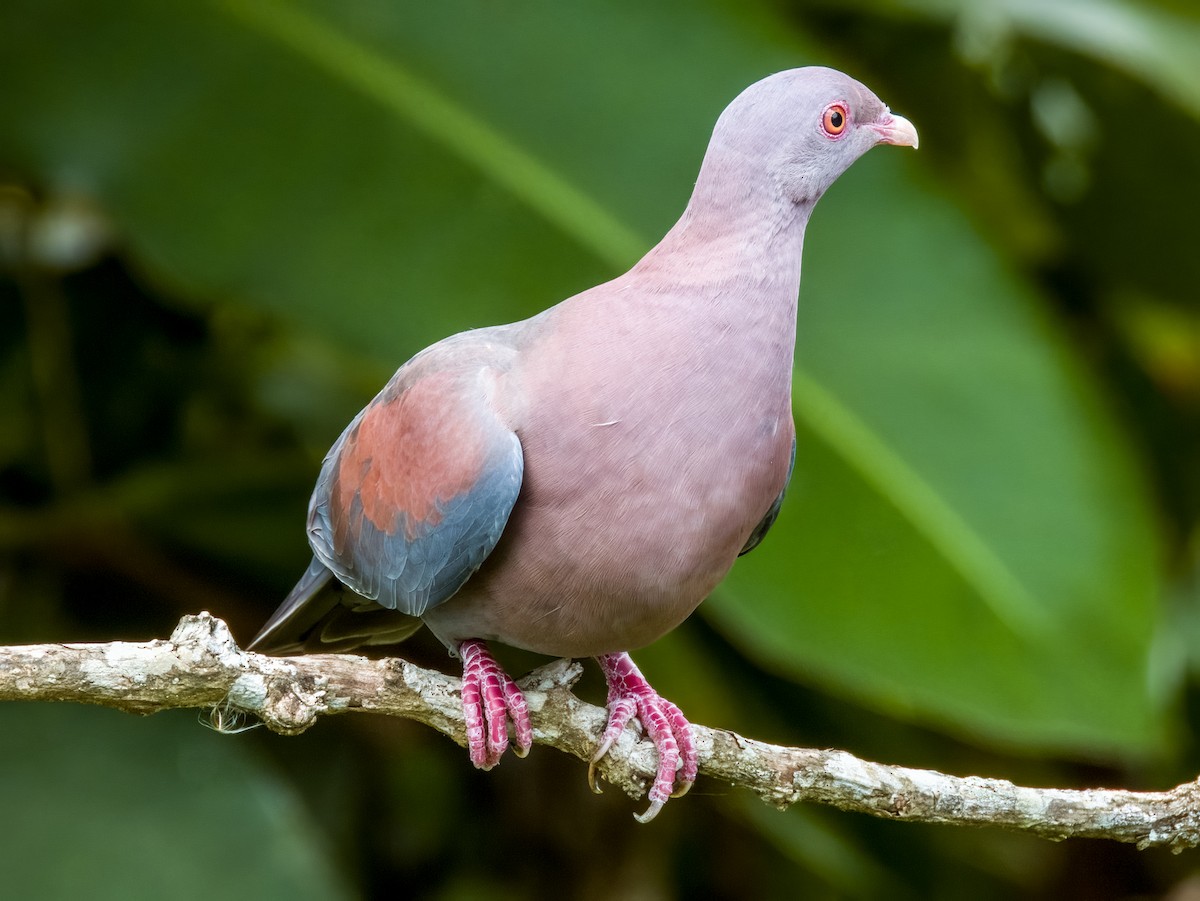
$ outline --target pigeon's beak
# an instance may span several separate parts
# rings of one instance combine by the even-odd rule
[[[878,133],[880,142],[917,148],[919,140],[917,132],[912,123],[904,117],[885,112],[883,116],[875,123],[871,123],[870,127]]]

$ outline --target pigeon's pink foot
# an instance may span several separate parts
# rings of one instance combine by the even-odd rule
[[[609,722],[589,768],[589,782],[593,790],[599,792],[595,780],[595,765],[608,751],[635,714],[659,753],[659,766],[654,783],[648,794],[650,807],[636,819],[644,823],[654,819],[669,797],[680,797],[689,790],[697,775],[697,756],[691,726],[676,705],[658,695],[642,675],[627,653],[622,652],[597,657],[607,682]]]
[[[514,729],[514,752],[520,757],[527,755],[532,743],[532,729],[524,696],[516,684],[495,659],[483,641],[469,640],[459,643],[458,652],[463,664],[461,696],[465,718],[470,758],[475,767],[488,770],[498,763],[508,744],[508,723],[511,718]]]

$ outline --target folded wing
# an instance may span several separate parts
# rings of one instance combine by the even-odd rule
[[[327,454],[309,507],[308,531],[315,558],[308,572],[254,641],[256,645],[272,645],[301,624],[327,620],[326,614],[337,604],[365,613],[382,608],[416,618],[453,595],[482,564],[499,540],[521,489],[524,455],[517,435],[502,422],[493,404],[498,372],[493,366],[473,361],[445,362],[426,352],[402,368],[383,391],[354,419]],[[329,573],[360,597],[329,598]]]

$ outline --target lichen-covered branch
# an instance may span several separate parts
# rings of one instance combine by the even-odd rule
[[[136,643],[61,644],[0,647],[0,700],[42,700],[87,702],[145,714],[178,707],[212,708],[220,718],[240,712],[257,717],[276,733],[295,734],[311,726],[319,716],[350,711],[376,712],[418,720],[465,745],[458,679],[395,659],[374,660],[345,654],[276,658],[240,650],[223,621],[202,613],[182,619],[170,639]],[[1023,788],[1003,780],[956,776],[868,762],[841,751],[780,747],[748,739],[727,731],[696,726],[701,774],[751,791],[780,809],[804,800],[891,819],[962,825],[992,825],[1056,839],[1084,836],[1136,843],[1139,848],[1164,845],[1176,851],[1200,845],[1200,782],[1190,782],[1165,792]],[[580,701],[569,690],[582,671],[579,663],[562,659],[536,670],[520,682],[529,704],[536,741],[588,761],[607,719],[604,709]],[[597,767],[606,780],[635,796],[642,795],[654,772],[655,751],[630,728]]]

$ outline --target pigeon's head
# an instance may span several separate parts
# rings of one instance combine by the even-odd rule
[[[876,144],[885,143],[918,147],[918,133],[907,119],[893,114],[866,86],[836,70],[820,67],[806,67],[776,73],[750,86],[731,103],[719,119],[713,137],[713,145],[754,165],[771,177],[785,196],[796,203],[814,203],[856,159]]]

